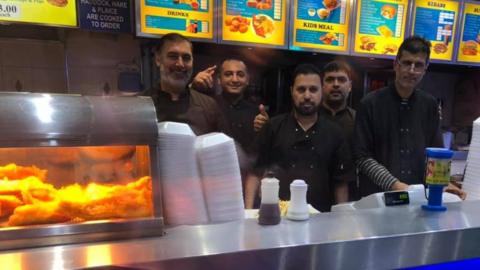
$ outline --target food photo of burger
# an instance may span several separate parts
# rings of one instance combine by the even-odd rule
[[[465,55],[476,56],[478,52],[477,47],[478,49],[478,43],[475,41],[471,40],[464,42],[462,49],[462,53]]]

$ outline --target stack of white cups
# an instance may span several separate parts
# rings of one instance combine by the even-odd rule
[[[240,219],[244,218],[244,207],[241,182],[241,176],[238,159],[233,139],[222,133],[211,133],[197,137],[196,144],[197,158],[204,192],[206,200],[207,210],[210,222],[221,222]]]
[[[187,124],[172,122],[160,122],[158,126],[159,135],[158,140],[158,154],[159,172],[161,181],[164,215],[166,223],[170,225],[195,224],[208,223],[208,218],[198,170],[195,152],[195,142],[196,136]]]
[[[473,126],[472,137],[467,158],[467,162],[465,174],[463,183],[462,188],[467,194],[467,200],[480,200],[480,118],[474,121]]]

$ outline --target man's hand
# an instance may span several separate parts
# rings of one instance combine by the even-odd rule
[[[409,185],[404,183],[400,181],[397,181],[392,185],[391,190],[394,191],[403,191],[408,190],[409,186]]]
[[[444,191],[450,193],[454,194],[461,198],[463,200],[465,200],[467,195],[465,191],[462,190],[456,186],[451,183],[450,182],[448,186],[444,188]]]
[[[199,72],[194,78],[192,82],[192,88],[198,91],[208,91],[209,89],[213,88],[214,84],[214,80],[213,76],[216,70],[217,66],[215,65],[204,70]]]
[[[260,113],[255,117],[254,122],[254,130],[257,132],[261,130],[261,129],[269,119],[269,116],[265,109],[264,105],[260,103],[259,108]]]

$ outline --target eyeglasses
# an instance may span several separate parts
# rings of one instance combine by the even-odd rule
[[[397,61],[397,62],[401,68],[402,69],[406,71],[412,70],[412,68],[414,72],[421,72],[425,70],[426,68],[426,64],[422,62],[413,62],[408,60],[405,60],[401,61]]]

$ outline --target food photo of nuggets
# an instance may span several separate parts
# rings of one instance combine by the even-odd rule
[[[383,5],[381,9],[381,16],[385,18],[390,20],[394,18],[396,14],[397,11],[395,7],[391,5]]]
[[[47,2],[54,6],[60,7],[64,7],[68,4],[68,0],[47,0]]]
[[[332,41],[338,40],[337,34],[329,32],[324,35],[323,35],[318,39],[321,41],[325,44],[328,45],[330,45],[334,42]]]
[[[237,16],[230,17],[225,20],[225,25],[229,30],[230,32],[234,32],[245,33],[249,30],[250,19],[247,18],[239,15],[235,15]]]

